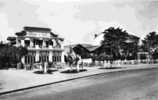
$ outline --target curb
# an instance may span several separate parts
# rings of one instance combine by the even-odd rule
[[[38,85],[28,87],[19,89],[13,90],[2,92],[0,92],[0,96],[6,95],[9,94],[16,92],[25,91],[26,90],[30,90],[35,88],[42,87],[54,84],[65,82],[74,80],[88,77],[99,75],[111,73],[118,72],[124,72],[128,71],[132,72],[130,71],[143,70],[154,69],[158,69],[158,67],[144,67],[146,68],[142,68],[128,69],[129,68],[122,70],[115,70],[107,72],[103,72],[95,74],[87,75],[79,77],[67,79],[59,81],[49,83]]]

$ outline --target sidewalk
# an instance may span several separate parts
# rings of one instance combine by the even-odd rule
[[[62,82],[75,79],[78,78],[84,77],[97,74],[112,72],[122,71],[129,70],[145,69],[148,68],[158,68],[158,64],[150,64],[152,65],[146,64],[140,64],[138,65],[122,65],[120,66],[124,68],[116,69],[99,69],[99,67],[86,67],[84,68],[88,70],[87,71],[78,73],[71,73],[73,74],[67,73],[62,73],[60,72],[64,70],[61,70],[53,72],[53,74],[36,74],[32,72],[34,71],[18,70],[13,69],[9,70],[0,70],[0,95],[3,94],[19,90],[22,90],[35,87],[42,86],[55,83]]]

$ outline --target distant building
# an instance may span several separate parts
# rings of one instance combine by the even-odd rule
[[[24,27],[24,28],[21,32],[17,32],[16,35],[16,37],[8,37],[8,40],[10,40],[10,43],[15,44],[13,45],[27,47],[28,51],[28,54],[24,57],[22,58],[22,62],[25,64],[29,64],[45,62],[64,62],[63,50],[64,50],[63,46],[62,45],[63,38],[59,37],[58,35],[53,33],[50,28],[31,27],[30,27]]]
[[[87,63],[88,64],[92,63],[92,60],[95,53],[94,52],[101,46],[96,46],[89,44],[72,44],[74,45],[70,45],[64,46],[64,50],[65,54],[70,53],[68,52],[72,52],[81,56],[82,60],[83,63]]]
[[[64,46],[64,50],[66,54],[67,53],[71,51],[72,50],[77,54],[78,54],[83,58],[92,58],[90,56],[98,47],[99,49],[99,46],[95,46],[90,44],[75,44],[71,45],[68,45]]]

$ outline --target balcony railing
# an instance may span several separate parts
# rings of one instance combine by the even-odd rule
[[[34,46],[36,47],[32,47],[28,46],[28,48],[27,46],[28,50],[40,50],[38,51],[47,50],[53,50],[62,51],[63,49],[62,48],[50,46],[46,47],[41,47],[38,45]]]

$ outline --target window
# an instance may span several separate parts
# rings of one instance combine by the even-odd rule
[[[28,53],[29,54],[25,56],[25,62],[26,64],[30,64],[35,63],[35,56],[36,52],[35,51],[31,51]]]

